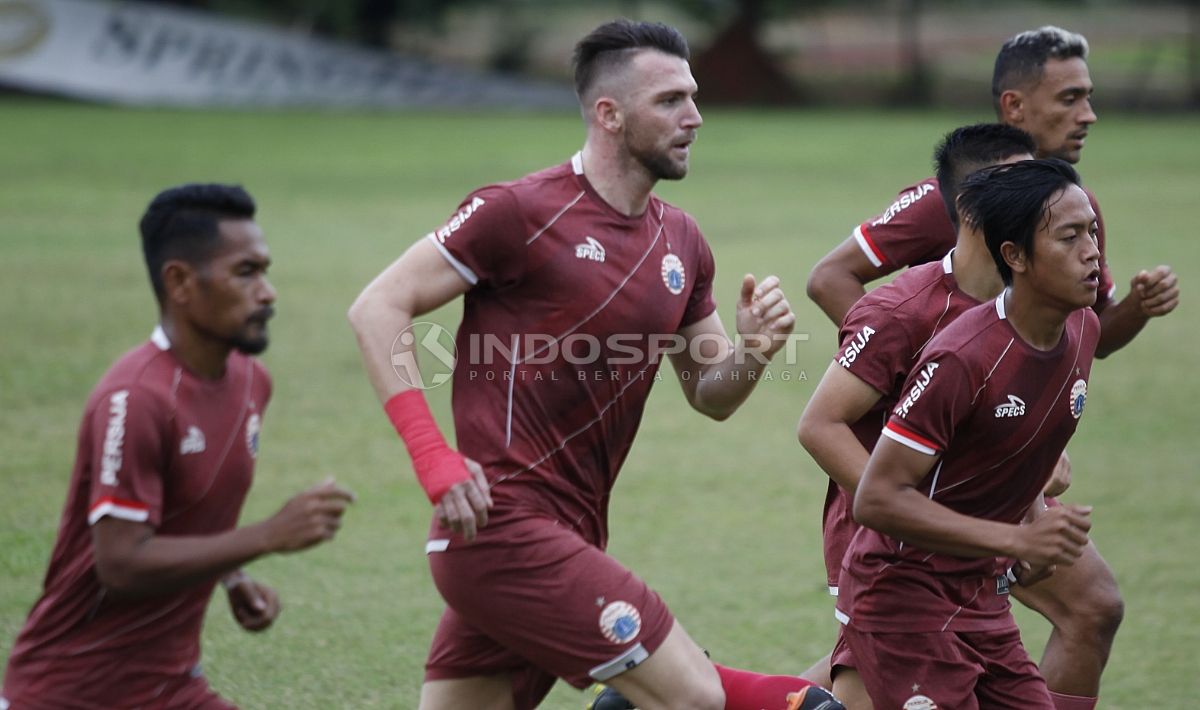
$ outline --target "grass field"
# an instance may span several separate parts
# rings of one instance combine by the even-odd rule
[[[333,473],[360,497],[336,543],[309,553],[261,560],[250,571],[280,589],[286,610],[273,630],[259,637],[241,633],[218,597],[205,630],[205,668],[214,686],[246,708],[414,708],[425,649],[440,607],[422,555],[429,509],[366,382],[344,312],[362,286],[415,239],[440,223],[471,188],[565,160],[583,141],[575,116],[174,113],[21,102],[0,104],[0,481],[0,659],[4,659],[38,589],[58,524],[82,402],[113,359],[146,337],[157,317],[138,248],[135,224],[150,196],[168,184],[194,180],[241,181],[258,199],[280,297],[267,363],[275,376],[275,397],[265,421],[258,475],[242,519],[260,520],[292,493]],[[804,297],[804,281],[815,260],[910,181],[929,173],[928,155],[940,133],[987,114],[738,113],[708,111],[687,181],[662,185],[659,194],[696,215],[718,258],[717,296],[727,325],[741,273],[778,273],[798,313],[798,331],[812,333],[793,367],[778,367],[737,416],[719,425],[690,412],[670,376],[657,388],[613,500],[611,552],[659,589],[692,635],[722,662],[774,672],[797,672],[829,649],[835,630],[820,557],[819,512],[826,479],[794,440],[794,424],[832,352],[834,329]],[[1135,269],[1169,262],[1180,274],[1185,300],[1173,316],[1150,325],[1134,344],[1094,368],[1086,415],[1070,448],[1076,476],[1068,500],[1096,505],[1094,538],[1118,575],[1128,606],[1105,680],[1102,708],[1190,708],[1200,693],[1200,569],[1188,552],[1200,531],[1200,497],[1194,453],[1200,392],[1194,372],[1200,343],[1195,296],[1200,286],[1200,255],[1195,228],[1200,179],[1200,120],[1101,116],[1079,168],[1105,208],[1111,265],[1122,287]],[[1038,655],[1048,629],[1043,621],[1018,611],[1029,647]],[[545,707],[577,708],[579,695],[560,684]],[[449,391],[429,395],[440,420],[448,423]],[[451,326],[458,314],[450,307],[434,317]]]

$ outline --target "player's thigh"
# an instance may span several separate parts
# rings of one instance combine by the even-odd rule
[[[465,680],[474,681],[486,677],[507,678],[502,693],[511,699],[517,710],[537,707],[549,692],[556,680],[554,676],[535,667],[526,659],[502,645],[469,623],[451,608],[446,608],[435,632],[426,661],[425,682]],[[446,693],[453,694],[455,686],[448,686]],[[474,692],[474,684],[467,688]]]
[[[861,676],[855,668],[844,668],[833,681],[832,692],[837,699],[843,703],[847,710],[873,710],[873,704]]]
[[[978,710],[980,706],[974,692],[976,683],[985,670],[973,653],[954,633],[868,633],[845,627],[844,633],[865,687],[874,706],[880,708],[952,708],[956,710]]]
[[[857,670],[857,663],[846,639],[845,628],[839,624],[839,630],[834,649],[829,657],[832,681],[831,692],[850,710],[872,710],[873,706],[861,676]]]
[[[606,681],[639,708],[646,710],[658,708],[722,708],[725,702],[720,679],[710,660],[677,621],[665,640],[647,660],[635,667],[611,678]]]
[[[466,708],[473,710],[515,710],[510,678],[506,675],[496,675],[438,680],[426,680],[421,689],[419,710],[460,710]]]
[[[1059,565],[1051,576],[1029,587],[1013,586],[1012,593],[1021,603],[1041,614],[1057,628],[1069,630],[1080,624],[1111,626],[1113,632],[1123,616],[1123,604],[1114,574],[1093,543],[1089,541],[1081,557],[1072,565]]]
[[[520,542],[435,553],[429,558],[436,584],[450,607],[464,623],[530,665],[582,689],[594,681],[604,681],[643,662],[659,648],[671,630],[673,619],[661,598],[633,573],[567,528],[544,520],[527,520],[514,527],[510,537]]]
[[[1044,679],[1023,646],[1018,629],[1003,632],[973,633],[960,634],[981,656],[987,672],[980,678],[975,691],[981,707],[1002,710],[1055,710]]]

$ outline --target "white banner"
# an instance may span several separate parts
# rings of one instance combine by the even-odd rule
[[[24,89],[109,102],[146,105],[221,106],[449,107],[490,106],[571,107],[575,99],[568,88],[444,66],[415,58],[341,45],[298,34],[196,12],[137,3],[78,0],[0,0],[0,83]]]

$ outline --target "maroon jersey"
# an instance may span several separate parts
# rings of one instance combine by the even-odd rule
[[[548,516],[579,531],[592,545],[605,546],[608,495],[631,445],[662,357],[679,329],[698,321],[715,311],[711,288],[714,266],[711,253],[692,217],[652,195],[644,214],[629,218],[610,207],[586,180],[578,153],[570,162],[511,182],[483,187],[467,197],[447,225],[427,236],[470,285],[457,338],[458,362],[453,375],[453,407],[459,451],[483,465],[490,483],[499,521],[507,514]],[[500,535],[503,525],[489,525],[479,536]],[[435,524],[433,537],[447,537]]]
[[[1043,487],[1082,414],[1092,359],[1099,334],[1098,317],[1089,309],[1081,309],[1068,316],[1060,343],[1050,351],[1039,351],[1023,341],[1005,318],[1004,295],[967,311],[932,340],[910,374],[882,434],[914,449],[939,458],[917,488],[936,502],[965,515],[1011,524],[1018,524]],[[862,632],[992,631],[1016,626],[1008,610],[1006,570],[1011,561],[999,558],[962,558],[925,551],[865,527],[857,532],[844,559],[838,604],[839,618]]]
[[[852,233],[858,245],[873,266],[891,271],[940,259],[955,245],[957,236],[946,210],[936,179],[931,177],[903,189],[893,203],[880,214],[856,227]],[[1084,188],[1098,221],[1097,243],[1101,253],[1100,260],[1101,277],[1097,300],[1093,307],[1096,312],[1102,311],[1115,296],[1115,285],[1105,257],[1105,229],[1099,206],[1093,194]]]
[[[860,442],[869,452],[873,449],[908,374],[933,336],[979,302],[959,289],[953,273],[952,254],[946,254],[939,262],[915,266],[887,284],[871,291],[856,303],[847,314],[839,333],[840,347],[835,359],[845,369],[881,393],[881,398],[870,411],[850,426]],[[851,515],[852,497],[830,479],[824,508],[823,533],[825,560],[831,593],[836,593],[845,551],[858,528]]]
[[[51,706],[77,708],[168,707],[156,693],[192,673],[200,658],[200,626],[216,579],[177,592],[128,601],[109,599],[96,576],[90,526],[105,516],[147,524],[162,536],[209,535],[233,529],[251,481],[262,415],[272,390],[269,376],[259,361],[235,352],[228,357],[225,375],[217,381],[198,379],[172,354],[162,329],[156,329],[152,340],[124,355],[103,377],[90,396],[80,425],[75,465],[43,591],[13,646],[4,682],[4,696],[18,708],[35,698]]]

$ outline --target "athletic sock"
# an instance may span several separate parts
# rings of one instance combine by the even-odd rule
[[[1097,707],[1098,698],[1061,694],[1050,690],[1050,695],[1056,710],[1093,710]]]
[[[721,679],[726,698],[725,710],[784,710],[787,706],[787,695],[814,684],[797,676],[773,675],[765,675],[727,667],[713,663]]]

